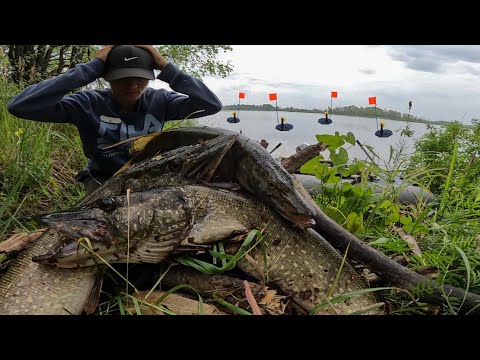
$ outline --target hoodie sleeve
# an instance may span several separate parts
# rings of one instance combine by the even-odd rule
[[[86,63],[78,64],[75,67],[60,75],[40,82],[36,84],[29,86],[11,99],[7,105],[7,110],[13,115],[21,118],[45,122],[53,122],[62,123],[66,122],[73,123],[77,120],[75,113],[80,98],[74,95],[66,96],[65,95],[94,81],[103,74],[104,68],[104,63],[101,59],[95,58]]]
[[[201,117],[214,114],[218,112],[222,109],[222,103],[218,98],[204,83],[181,70],[175,65],[170,62],[160,73],[157,78],[169,84],[170,88],[176,92],[169,92],[167,100],[167,104],[166,120],[179,120],[187,117],[192,118]],[[191,115],[194,111],[203,110],[204,111]]]

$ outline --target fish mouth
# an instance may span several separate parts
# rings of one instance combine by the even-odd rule
[[[55,265],[59,267],[68,268],[94,265],[96,263],[101,263],[101,261],[96,255],[100,256],[108,252],[116,243],[108,230],[107,222],[103,220],[85,216],[84,212],[77,211],[71,212],[55,213],[37,217],[36,220],[49,226],[49,228],[56,230],[64,242],[60,249],[53,252],[32,257],[32,261],[43,264]]]
[[[287,194],[285,203],[289,205],[287,208],[284,208],[285,213],[284,217],[293,222],[301,226],[308,227],[313,227],[317,224],[314,219],[316,215],[316,203],[300,182],[296,177],[292,177],[292,191]],[[290,204],[295,204],[298,206],[294,207]]]
[[[302,227],[313,227],[316,223],[314,219],[315,215],[315,210],[312,205],[307,202],[303,197],[301,193],[294,188],[292,193],[286,194],[284,192],[280,199],[277,199],[277,209],[281,209],[280,214],[289,221]],[[271,199],[274,201],[276,199]],[[294,206],[294,204],[298,206]]]
[[[288,214],[286,218],[294,223],[303,227],[310,228],[308,227],[313,227],[317,224],[313,218],[303,214],[290,214],[292,213]]]
[[[314,227],[316,223],[313,217],[313,216],[298,212],[298,209],[296,209],[292,207],[292,208],[288,209],[284,208],[281,210],[283,210],[280,214],[286,219],[293,223],[302,227]]]

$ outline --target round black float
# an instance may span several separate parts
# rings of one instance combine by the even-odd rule
[[[329,118],[320,118],[318,121],[318,123],[323,124],[331,124],[332,122],[333,121]]]
[[[394,134],[393,133],[391,130],[386,129],[382,130],[383,129],[375,131],[375,135],[378,137],[389,137]]]
[[[391,130],[385,129],[384,128],[384,123],[382,122],[381,121],[380,126],[381,128],[375,132],[375,135],[378,137],[389,137],[394,134],[393,133]]]
[[[293,129],[293,125],[292,124],[284,123],[282,124],[278,124],[275,128],[280,131],[288,131],[292,129]]]
[[[318,123],[323,124],[331,124],[332,122],[332,120],[328,117],[328,113],[327,110],[324,114],[325,116],[324,118],[320,118],[318,121]]]
[[[233,117],[231,117],[227,118],[227,122],[232,123],[236,123],[240,122],[240,120],[237,116],[236,118],[236,112],[234,112],[232,113]]]
[[[285,123],[285,117],[281,117],[281,123],[276,126],[275,128],[280,131],[288,131],[294,128],[292,124]]]

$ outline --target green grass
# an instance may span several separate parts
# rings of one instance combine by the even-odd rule
[[[471,175],[480,173],[480,161],[476,161],[476,154],[480,154],[478,143],[480,126],[477,122],[474,127],[461,127],[453,124],[442,130],[435,129],[418,140],[414,156],[402,154],[403,148],[392,149],[389,159],[379,166],[376,154],[371,151],[370,155],[373,160],[345,165],[349,160],[344,156],[341,162],[334,162],[333,167],[318,166],[314,169],[312,161],[300,169],[306,173],[314,174],[328,185],[315,199],[319,205],[330,217],[371,246],[391,257],[401,256],[407,259],[409,268],[416,271],[426,267],[435,267],[438,272],[437,282],[455,286],[480,295],[480,199],[479,178]],[[442,308],[419,303],[410,298],[405,299],[405,293],[393,291],[387,297],[390,313],[405,314],[431,313],[457,314],[462,305],[461,299],[451,300]],[[399,204],[396,200],[400,191],[411,184],[435,192],[436,199],[429,204],[420,201],[415,204]],[[409,245],[396,234],[390,231],[390,224],[402,228],[416,239],[423,254],[414,256]],[[355,167],[361,177],[359,185],[342,184],[339,176],[348,166]],[[381,193],[374,193],[365,187],[369,175],[382,180],[385,185]],[[331,141],[338,154],[339,135]],[[393,184],[391,180],[402,175],[402,184]]]
[[[33,230],[37,225],[25,218],[33,214],[52,211],[68,207],[74,204],[83,193],[83,188],[74,179],[75,174],[81,169],[85,162],[79,149],[81,148],[78,136],[74,127],[67,125],[41,123],[19,119],[9,114],[6,108],[7,93],[12,90],[0,80],[0,92],[5,100],[0,102],[0,159],[0,241],[8,237],[14,231]]]

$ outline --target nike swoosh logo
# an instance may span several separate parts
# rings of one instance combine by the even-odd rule
[[[125,57],[124,60],[125,61],[127,62],[134,59],[137,59],[139,57],[133,57],[129,58]]]

